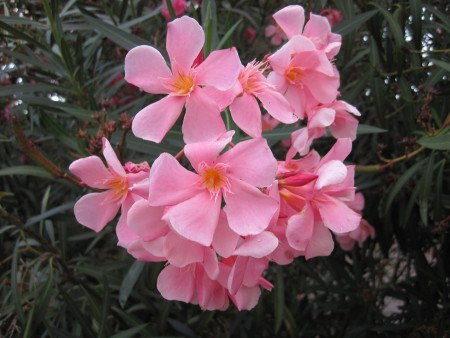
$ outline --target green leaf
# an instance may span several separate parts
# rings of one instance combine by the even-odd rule
[[[106,37],[121,46],[127,50],[129,50],[139,45],[148,45],[149,42],[137,36],[124,31],[124,30],[93,17],[83,13],[83,16],[87,22],[102,34]]]
[[[266,131],[262,133],[262,137],[266,138],[269,142],[269,140],[273,142],[280,141],[278,140],[290,139],[292,133],[300,128],[293,124],[285,126],[281,127],[283,128],[278,128],[268,131]]]
[[[285,306],[284,291],[285,293],[284,287],[283,270],[281,266],[278,265],[276,275],[276,282],[274,294],[274,299],[275,297],[274,303],[275,325],[275,333],[277,333],[281,327],[282,322],[284,317],[284,310]]]
[[[450,134],[447,134],[443,135],[441,134],[436,136],[430,137],[425,137],[418,140],[418,142],[420,145],[430,149],[439,150],[450,150]]]
[[[119,302],[122,307],[123,308],[134,286],[141,274],[144,268],[145,262],[135,261],[130,268],[127,273],[121,285],[119,295]]]
[[[37,166],[33,166],[23,165],[25,166],[20,166],[10,167],[2,169],[0,169],[0,176],[18,175],[22,175],[39,177],[48,179],[52,179],[52,176],[46,170],[41,167]]]
[[[406,171],[404,173],[397,181],[392,188],[387,198],[385,209],[385,214],[386,214],[388,210],[389,210],[394,199],[402,188],[416,173],[425,163],[428,160],[426,159],[423,160],[415,164]]]
[[[172,1],[170,0],[166,0],[166,5],[167,7],[172,20],[176,19],[176,14],[172,4]]]
[[[237,28],[241,23],[242,23],[243,19],[239,19],[227,32],[222,38],[219,42],[215,48],[216,50],[221,49]]]
[[[429,157],[428,162],[421,180],[421,190],[419,198],[419,211],[421,219],[425,226],[428,226],[428,201],[430,193],[432,183],[433,179],[434,165],[434,155],[435,157],[434,150]]]
[[[437,66],[446,71],[446,72],[450,72],[450,63],[435,59],[428,59],[431,61]]]
[[[49,26],[46,25],[34,20],[30,20],[26,18],[22,17],[10,16],[0,16],[0,21],[12,25],[29,25],[33,26],[37,28],[45,29],[49,29]]]
[[[25,226],[28,226],[36,223],[40,221],[55,215],[60,214],[64,212],[73,208],[74,204],[74,202],[70,202],[58,206],[47,211],[39,215],[34,216],[28,219],[26,223],[25,222]]]
[[[392,14],[381,5],[375,2],[369,2],[372,6],[377,7],[388,23],[393,37],[394,37],[395,43],[398,50],[400,49],[404,42],[403,32],[399,24]]]
[[[43,289],[39,292],[39,296],[35,305],[36,309],[37,309],[36,314],[36,325],[38,325],[44,320],[47,310],[49,304],[52,297],[53,275],[54,274],[53,267],[53,257],[51,257],[49,261],[49,272],[47,276],[47,280]]]
[[[375,9],[365,13],[354,16],[348,19],[344,20],[339,24],[334,27],[333,28],[333,32],[341,35],[344,36],[350,33],[351,32],[358,30],[361,26],[362,25],[375,15],[378,11],[379,10]]]
[[[89,321],[82,312],[81,312],[79,307],[67,293],[61,286],[59,289],[62,296],[67,307],[72,313],[77,321],[85,331],[89,337],[96,337],[96,336],[92,330],[91,326],[89,323]]]
[[[148,325],[149,324],[142,324],[124,331],[118,333],[110,337],[111,338],[125,338],[134,337]]]
[[[441,68],[437,68],[432,71],[427,80],[425,83],[425,89],[428,89],[432,87],[438,82],[442,80],[443,78],[447,73],[447,71]]]
[[[421,20],[422,14],[422,1],[420,0],[411,0],[409,1],[410,5],[410,12],[412,19],[412,30],[413,40],[415,48],[419,50],[421,49],[422,37],[422,18]]]
[[[11,266],[11,280],[12,296],[16,312],[21,323],[25,325],[25,317],[22,306],[22,300],[20,294],[18,276],[18,250],[20,241],[19,237],[14,248],[12,261]]]
[[[55,92],[68,91],[68,89],[61,86],[41,83],[34,84],[18,84],[5,86],[0,88],[0,96],[8,96],[14,94],[20,93],[41,92],[49,92],[47,91]]]
[[[388,130],[373,126],[364,124],[359,124],[357,128],[357,135],[370,134],[380,133],[384,133],[388,131]]]

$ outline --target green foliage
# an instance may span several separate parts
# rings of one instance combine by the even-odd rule
[[[450,9],[447,1],[300,1],[304,8],[318,13],[321,7],[340,9],[345,19],[333,30],[343,35],[343,45],[335,63],[341,72],[341,96],[361,111],[359,134],[349,161],[356,164],[356,184],[367,199],[363,216],[375,227],[376,237],[347,253],[337,248],[330,257],[298,261],[286,267],[271,267],[266,277],[276,285],[271,294],[264,292],[256,309],[239,313],[233,306],[226,312],[203,312],[196,306],[163,300],[156,289],[156,278],[163,264],[137,262],[117,245],[112,223],[98,234],[81,227],[73,217],[73,204],[87,189],[66,173],[68,165],[77,158],[99,153],[99,138],[106,135],[116,147],[122,161],[151,162],[162,152],[178,153],[183,146],[179,123],[160,145],[143,141],[128,133],[126,120],[158,97],[136,91],[121,78],[126,51],[139,44],[150,44],[164,52],[166,28],[159,1],[129,0],[88,1],[20,0],[1,3],[0,34],[2,61],[0,77],[4,84],[0,89],[0,275],[0,336],[63,337],[210,336],[307,337],[311,336],[404,337],[444,336],[449,334],[450,302],[449,180],[450,116],[448,74],[450,70]],[[200,19],[206,31],[205,55],[217,48],[236,46],[244,64],[276,50],[263,34],[272,14],[290,1],[205,1],[197,8],[192,1],[187,14]],[[285,151],[280,141],[294,130],[288,126],[264,133],[277,152]],[[28,143],[15,137],[11,126],[12,116],[17,117]],[[52,173],[32,161],[37,151],[54,165]],[[253,41],[243,36],[247,27],[256,30],[256,37]],[[333,140],[317,141],[317,148],[329,149]]]

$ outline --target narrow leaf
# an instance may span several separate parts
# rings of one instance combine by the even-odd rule
[[[374,9],[365,13],[354,16],[348,19],[344,20],[339,24],[334,27],[333,28],[333,32],[341,35],[344,36],[351,32],[358,30],[361,26],[377,13],[378,13],[378,9]]]
[[[427,137],[421,138],[418,142],[420,145],[430,149],[439,150],[450,150],[450,134],[446,134],[444,135],[439,135],[431,137]]]
[[[130,268],[127,273],[121,285],[120,289],[119,298],[119,302],[122,307],[123,308],[136,282],[140,276],[143,270],[145,263],[139,261],[135,261]]]

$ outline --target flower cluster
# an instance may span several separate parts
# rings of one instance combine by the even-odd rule
[[[235,48],[214,51],[203,60],[202,49],[205,38],[202,27],[193,19],[185,16],[168,23],[166,47],[170,62],[170,68],[158,50],[150,46],[138,46],[128,52],[125,61],[125,80],[149,93],[167,95],[138,112],[133,121],[132,129],[136,137],[159,143],[175,123],[184,109],[182,129],[185,145],[180,157],[162,153],[150,166],[146,163],[121,165],[107,139],[102,140],[107,169],[99,157],[93,156],[75,161],[68,169],[90,187],[104,190],[83,196],[75,205],[75,216],[80,223],[98,232],[122,210],[116,229],[119,244],[139,261],[168,262],[158,277],[157,287],[164,298],[197,304],[203,309],[227,309],[230,298],[239,310],[250,309],[257,304],[262,287],[270,291],[274,286],[263,277],[270,260],[279,264],[289,264],[298,256],[309,258],[329,255],[334,248],[333,233],[346,251],[372,233],[371,227],[360,217],[364,202],[354,186],[354,166],[342,163],[350,152],[356,133],[358,109],[338,99],[339,74],[332,61],[341,46],[340,36],[332,33],[327,18],[312,14],[306,25],[302,6],[294,5],[283,8],[273,16],[288,41],[264,62],[253,61],[243,66]],[[262,132],[278,123],[292,124],[307,119],[306,126],[292,133],[290,148],[283,162],[275,158]],[[313,140],[325,134],[327,127],[338,141],[322,159],[317,152],[309,149]],[[231,143],[235,130],[227,130],[221,116],[225,109],[237,126],[251,137],[236,144]],[[183,166],[179,160],[183,154],[190,164]],[[261,107],[272,117],[262,115]]]

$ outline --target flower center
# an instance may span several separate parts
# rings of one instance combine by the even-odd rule
[[[264,76],[262,76],[263,71],[268,67],[263,63],[254,61],[247,64],[247,66],[243,69],[241,71],[238,79],[241,84],[244,91],[249,94],[255,94],[262,91],[266,88],[272,86],[266,82]]]
[[[199,166],[199,172],[201,176],[201,180],[202,186],[210,191],[211,197],[217,198],[222,189],[224,193],[230,192],[230,184],[228,179],[226,176],[226,171],[228,167],[226,164],[220,163],[217,164],[212,167],[208,166],[205,162],[201,162]]]
[[[105,184],[107,185],[109,189],[113,191],[114,196],[114,200],[119,200],[123,198],[126,194],[128,190],[128,181],[126,177],[118,176],[116,177],[110,178],[106,180]]]
[[[172,88],[171,88],[177,95],[184,96],[189,95],[189,93],[193,91],[194,87],[194,80],[191,74],[178,73],[173,80],[171,84]]]
[[[301,83],[301,79],[303,76],[303,72],[300,68],[290,66],[292,67],[289,67],[285,74],[285,76],[288,81],[289,82],[294,85],[300,85]]]

